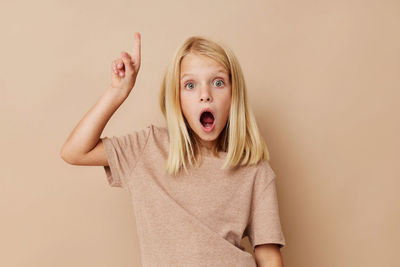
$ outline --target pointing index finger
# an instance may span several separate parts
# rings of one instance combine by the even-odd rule
[[[141,57],[141,36],[139,32],[135,32],[134,37],[133,51],[132,54],[133,60],[135,65],[140,65]]]

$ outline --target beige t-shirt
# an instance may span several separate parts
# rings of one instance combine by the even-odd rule
[[[220,152],[221,158],[217,158],[203,148],[203,164],[197,169],[190,169],[190,175],[183,173],[175,178],[164,172],[164,165],[168,156],[169,144],[168,128],[151,124],[145,128],[119,137],[106,137],[102,138],[109,166],[103,166],[110,186],[124,188],[130,195],[134,207],[143,267],[179,266],[192,267],[206,266],[233,267],[256,267],[255,258],[240,245],[241,238],[248,236],[253,249],[257,244],[275,243],[285,247],[285,239],[281,228],[275,182],[275,174],[267,161],[261,161],[256,165],[239,168],[235,170],[220,170],[227,152]]]

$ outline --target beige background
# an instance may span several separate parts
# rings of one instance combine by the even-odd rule
[[[103,167],[70,166],[59,157],[60,148],[73,128],[110,84],[110,64],[122,50],[131,51],[134,31],[142,33],[142,65],[134,91],[109,122],[102,136],[119,135],[145,127],[150,123],[165,125],[158,107],[158,95],[162,72],[176,47],[191,35],[203,34],[220,39],[230,45],[241,62],[248,86],[249,100],[272,155],[271,164],[276,173],[281,220],[288,247],[281,250],[286,267],[399,266],[400,220],[399,108],[400,90],[400,1],[395,1],[194,1],[24,1],[2,1],[0,11],[1,47],[0,84],[1,152],[1,248],[0,266],[141,266],[133,209],[128,194],[121,189],[108,187]],[[249,249],[248,238],[242,242]]]

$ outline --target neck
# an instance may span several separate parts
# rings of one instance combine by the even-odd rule
[[[200,146],[208,150],[211,150],[213,146],[214,142],[212,141],[208,141],[200,140]]]

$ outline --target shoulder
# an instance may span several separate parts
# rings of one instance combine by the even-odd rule
[[[255,172],[255,181],[254,179],[255,186],[264,188],[272,182],[276,177],[276,175],[270,164],[267,160],[260,160],[255,166],[254,164]]]
[[[147,137],[147,141],[146,141],[148,149],[153,152],[156,151],[160,152],[161,149],[163,152],[168,151],[169,141],[168,127],[159,126],[152,123],[150,123],[145,129]]]
[[[151,123],[151,124],[148,125],[147,128],[149,130],[149,134],[153,136],[153,138],[160,140],[168,139],[169,135],[168,128],[164,126],[159,126]]]
[[[240,166],[243,171],[255,174],[257,176],[263,175],[264,176],[275,176],[275,174],[270,164],[267,160],[259,160],[257,163],[249,165]]]
[[[259,160],[257,163],[253,164],[237,166],[237,167],[230,169],[229,175],[233,175],[242,177],[249,181],[254,187],[264,187],[270,183],[271,181],[275,179],[275,173],[270,164],[267,160]]]
[[[152,123],[150,123],[148,127],[150,127],[156,134],[160,135],[161,134],[165,134],[163,135],[167,134],[168,136],[168,128],[166,126],[162,126],[156,125]]]
[[[275,173],[272,168],[270,164],[267,160],[261,160],[259,163],[259,167],[258,167],[261,173],[268,176],[274,177],[276,176]]]
[[[119,139],[120,142],[124,142],[127,143],[128,141],[133,142],[146,144],[149,143],[159,142],[163,142],[168,139],[168,129],[165,127],[155,125],[151,123],[145,127],[135,130],[132,131],[123,136],[113,137],[115,139]]]

